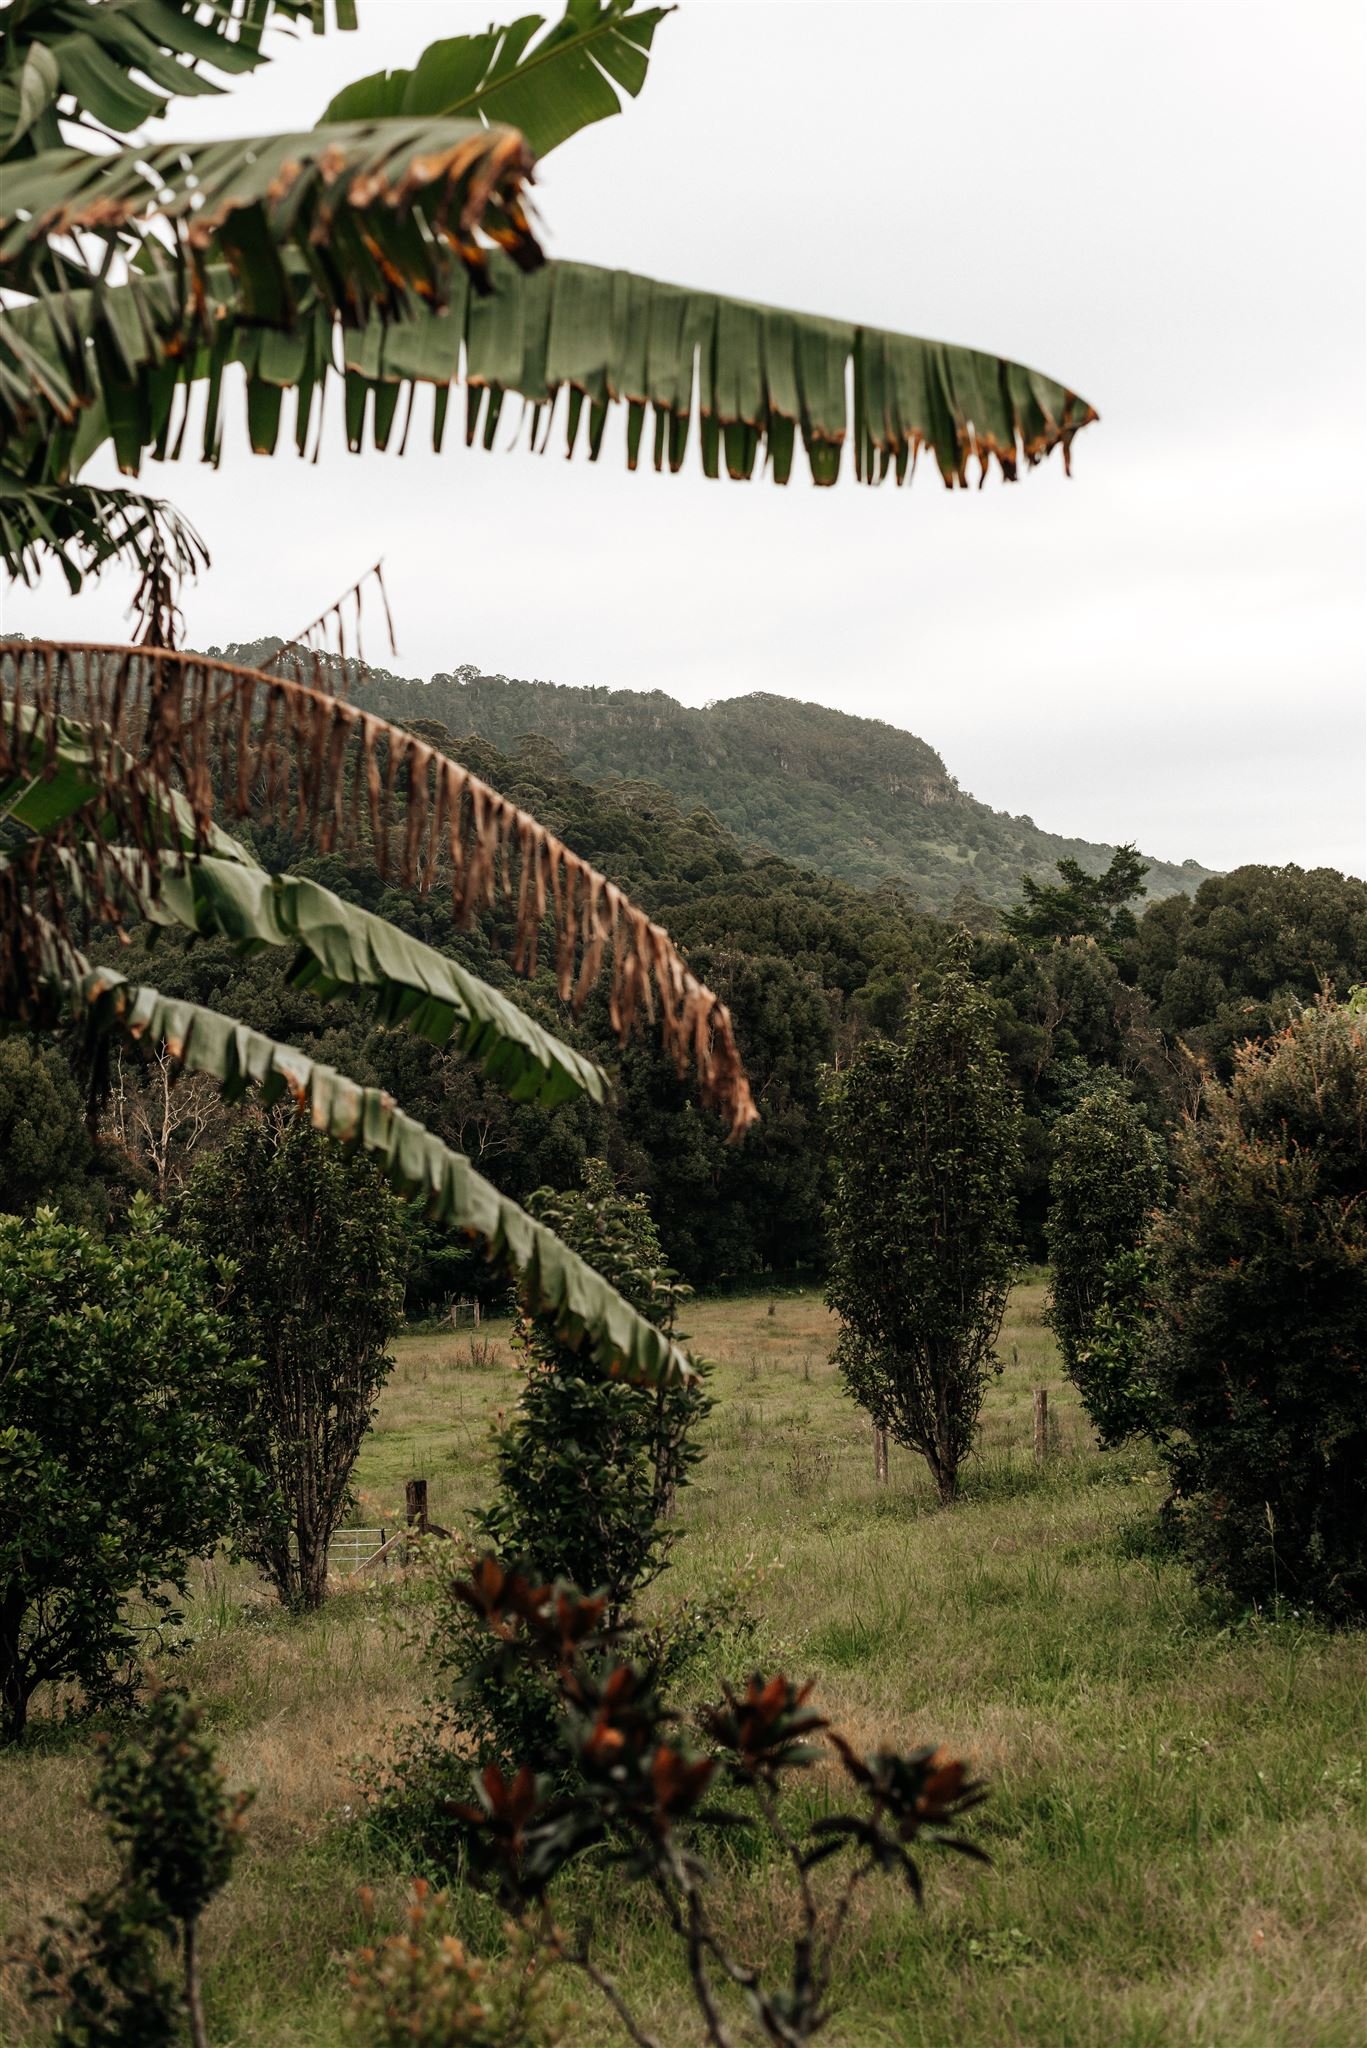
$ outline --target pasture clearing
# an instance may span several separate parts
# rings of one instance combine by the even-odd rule
[[[893,1447],[890,1484],[875,1483],[870,1429],[846,1403],[828,1359],[832,1326],[816,1292],[692,1303],[685,1319],[696,1349],[718,1361],[706,1457],[682,1502],[686,1535],[658,1598],[719,1598],[726,1615],[689,1687],[699,1697],[757,1664],[816,1678],[820,1703],[857,1743],[939,1739],[977,1758],[994,1788],[975,1830],[994,1858],[992,1870],[928,1857],[925,1913],[890,1888],[875,1891],[851,1934],[833,2048],[1362,2048],[1367,2019],[1367,1637],[1327,1635],[1293,1615],[1233,1623],[1212,1610],[1150,1535],[1163,1481],[1145,1453],[1100,1456],[1059,1372],[1038,1277],[1014,1293],[979,1450],[954,1510],[939,1512],[920,1464]],[[413,1633],[422,1609],[398,1576],[341,1591],[316,1618],[288,1620],[248,1573],[214,1563],[200,1575],[180,1677],[203,1699],[233,1781],[258,1787],[248,1850],[206,1929],[211,2032],[223,2048],[336,2048],[344,1999],[341,1957],[364,1936],[355,1890],[366,1879],[397,1915],[403,1878],[380,1869],[359,1823],[356,1764],[419,1712],[424,1680]],[[405,1338],[360,1466],[359,1524],[393,1526],[411,1474],[429,1478],[433,1518],[458,1531],[484,1493],[489,1417],[517,1397],[505,1323]],[[51,1731],[0,1763],[0,1947],[10,1948],[103,1873],[103,1838],[85,1803],[91,1735]],[[601,1906],[602,1948],[667,2048],[693,2048],[698,2030],[672,1976],[672,1956],[641,1904],[623,1892]],[[735,1861],[726,1879],[753,1952],[786,1914],[767,1869]],[[1042,1472],[1032,1461],[1032,1387],[1048,1384],[1058,1443]],[[18,2004],[12,1973],[0,1998],[0,2041],[25,2044],[43,2037]],[[581,2048],[614,2039],[602,2014],[581,2000]],[[496,1939],[497,1916],[469,1901],[474,1943]]]

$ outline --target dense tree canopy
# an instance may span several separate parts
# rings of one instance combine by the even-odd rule
[[[829,1212],[831,1262],[825,1297],[842,1324],[835,1355],[848,1390],[879,1427],[925,1459],[944,1504],[955,1498],[960,1464],[971,1448],[1012,1275],[1016,1236],[1012,1183],[1018,1155],[1019,1109],[992,1032],[991,1005],[955,963],[913,1002],[901,1040],[870,1039],[828,1083],[826,1114],[836,1171]]]
[[[1127,951],[1127,970],[1153,1006],[1155,1021],[1168,1036],[1181,1039],[1228,1076],[1234,1047],[1282,1026],[1322,985],[1341,999],[1367,978],[1367,881],[1324,868],[1272,867],[1249,864],[1202,883],[1193,898],[1174,897],[1147,910]]]
[[[550,823],[675,932],[696,969],[731,1006],[763,1118],[742,1147],[732,1145],[648,1036],[618,1048],[602,997],[591,996],[580,1019],[568,1019],[544,971],[524,991],[535,1017],[610,1071],[617,1086],[602,1104],[578,1098],[551,1109],[513,1101],[473,1064],[415,1034],[381,1027],[365,1007],[344,997],[324,1006],[292,982],[278,950],[246,958],[222,937],[193,942],[163,931],[146,967],[142,939],[107,952],[123,968],[153,974],[168,993],[236,1011],[245,1021],[389,1092],[520,1199],[542,1186],[576,1187],[589,1156],[606,1157],[619,1183],[648,1197],[669,1259],[695,1286],[767,1272],[819,1272],[824,1264],[828,1161],[819,1133],[819,1068],[846,1059],[871,1032],[898,1034],[915,980],[932,985],[953,923],[928,915],[892,884],[869,891],[745,847],[710,815],[645,782],[590,784],[573,773],[556,747],[532,737],[508,755],[480,742],[460,742],[461,756],[509,796]],[[1167,1131],[1192,1097],[1196,1074],[1189,1053],[1257,1027],[1258,1008],[1231,1010],[1228,986],[1244,987],[1262,970],[1239,950],[1255,920],[1286,1000],[1309,1001],[1324,970],[1341,990],[1367,978],[1367,884],[1334,874],[1246,867],[1185,897],[1148,904],[1118,955],[1085,936],[1035,943],[1008,933],[980,905],[972,914],[971,973],[991,1002],[994,1033],[1023,1106],[1021,1163],[1015,1184],[1024,1246],[1042,1260],[1056,1128],[1102,1077],[1122,1080],[1154,1131]],[[308,875],[502,988],[509,988],[510,911],[502,902],[463,931],[447,897],[384,881],[367,862],[340,853],[307,855],[278,825],[258,825],[247,835],[262,861]],[[457,1293],[499,1297],[504,1282],[476,1251],[415,1215],[410,1218],[409,1310],[438,1311]],[[1231,925],[1212,1012],[1173,1011],[1171,992],[1207,972],[1213,932]],[[433,744],[456,748],[445,728],[429,719],[416,728]],[[74,1089],[68,1131],[80,1123]]]
[[[1182,1535],[1202,1574],[1247,1600],[1309,1602],[1332,1618],[1367,1614],[1367,1062],[1367,1013],[1360,999],[1351,1006],[1316,1005],[1262,1045],[1241,1048],[1230,1084],[1208,1083],[1202,1113],[1179,1134],[1176,1199],[1154,1231],[1159,1327],[1155,1353],[1157,1389],[1174,1435],[1168,1447]]]
[[[95,1700],[120,1690],[144,1643],[174,1618],[189,1558],[215,1545],[238,1511],[249,1474],[230,1444],[230,1419],[249,1361],[234,1350],[229,1324],[216,1303],[222,1280],[198,1254],[170,1235],[149,1199],[138,1197],[124,1238],[104,1243],[43,1209],[32,1219],[0,1216],[0,1742],[22,1735],[32,1694],[43,1682],[71,1681]]]
[[[95,1154],[87,1128],[83,1101],[68,1061],[55,1046],[42,1047],[19,1038],[0,1038],[0,1213],[28,1213],[44,1202],[73,1220],[94,1221],[103,1213],[102,1190],[94,1175]]]
[[[242,1550],[269,1578],[290,1608],[316,1608],[325,1596],[328,1545],[349,1504],[352,1472],[392,1361],[386,1346],[403,1318],[403,1236],[398,1205],[372,1162],[329,1145],[302,1120],[266,1116],[240,1120],[192,1172],[177,1208],[178,1224],[194,1244],[234,1262],[222,1299],[239,1355],[256,1360],[231,1417],[232,1435],[262,1480],[237,1536]]]

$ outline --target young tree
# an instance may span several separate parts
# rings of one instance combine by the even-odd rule
[[[667,1525],[677,1491],[701,1454],[693,1434],[710,1407],[701,1379],[658,1388],[636,1386],[585,1367],[574,1351],[558,1339],[551,1319],[523,1311],[513,1339],[527,1360],[525,1382],[517,1410],[496,1441],[497,1498],[482,1519],[483,1533],[500,1554],[547,1581],[562,1578],[607,1593],[609,1618],[615,1625],[637,1594],[663,1570],[672,1537]],[[644,1200],[619,1193],[604,1160],[586,1162],[583,1191],[541,1191],[528,1206],[613,1285],[644,1316],[674,1337],[677,1310],[690,1293],[664,1262],[658,1233]]]
[[[385,1345],[402,1322],[404,1242],[399,1208],[373,1164],[325,1144],[308,1125],[295,1118],[259,1117],[240,1122],[218,1151],[201,1160],[188,1181],[179,1216],[192,1241],[230,1255],[235,1269],[224,1299],[240,1352],[260,1361],[245,1391],[238,1424],[240,1445],[264,1483],[239,1537],[242,1549],[269,1577],[287,1607],[316,1608],[325,1597],[328,1545],[349,1504],[351,1473],[374,1412],[375,1398],[393,1366]]]
[[[580,1971],[611,2008],[611,2024],[639,2048],[655,2048],[640,2005],[606,1973],[594,1933],[592,1895],[585,1891],[571,1930],[553,1909],[555,1881],[585,1860],[601,1871],[605,1847],[617,1874],[612,1903],[619,1908],[622,1883],[645,1883],[661,1911],[657,1923],[679,1959],[707,2048],[739,2048],[742,2041],[803,2048],[827,2030],[835,2009],[839,1956],[857,1894],[878,1875],[902,1880],[915,1900],[922,1898],[919,1852],[942,1846],[986,1863],[986,1853],[960,1832],[963,1820],[987,1795],[963,1761],[931,1744],[905,1754],[887,1746],[861,1755],[810,1703],[811,1685],[759,1674],[690,1715],[664,1697],[658,1673],[616,1654],[601,1598],[584,1597],[569,1585],[535,1586],[487,1556],[453,1590],[474,1615],[487,1651],[500,1666],[534,1668],[561,1698],[557,1729],[561,1769],[551,1778],[540,1753],[519,1760],[516,1769],[467,1770],[463,1797],[445,1802],[460,1835],[462,1879],[492,1893],[542,1957]],[[754,1928],[742,1925],[700,1851],[710,1830],[739,1826],[785,1895],[756,1957]],[[786,1797],[795,1776],[820,1762],[829,1768],[818,1817],[804,1826]],[[410,2008],[410,2039],[447,2041],[422,2029],[423,2012]],[[416,1986],[434,1975],[418,1953],[407,1982]]]
[[[212,1748],[200,1730],[200,1714],[182,1694],[163,1687],[155,1692],[140,1725],[105,1750],[94,1788],[94,1805],[104,1816],[120,1868],[113,1884],[81,1901],[72,1922],[50,1921],[34,1977],[34,1998],[57,2006],[56,2048],[179,2048],[188,2029],[191,2048],[210,2048],[202,2000],[199,1931],[203,1913],[227,1881],[240,1844],[247,1794],[228,1795]],[[173,1954],[179,1967],[174,1976],[166,1968]]]
[[[1177,1137],[1177,1194],[1154,1230],[1159,1320],[1154,1373],[1172,1437],[1167,1449],[1179,1524],[1199,1573],[1247,1600],[1288,1596],[1342,1620],[1367,1616],[1367,1013],[1360,999],[1344,1008],[1323,1001],[1271,1040],[1242,1047],[1231,1085],[1208,1082],[1201,1112]]]
[[[511,1418],[495,1435],[498,1493],[479,1519],[479,1532],[507,1566],[543,1582],[579,1582],[596,1589],[609,1627],[625,1629],[628,1604],[663,1571],[674,1536],[669,1520],[677,1493],[700,1455],[694,1432],[710,1407],[704,1372],[660,1388],[636,1385],[590,1367],[557,1336],[552,1320],[523,1306],[514,1338],[526,1361],[523,1393]],[[543,1672],[528,1666],[489,1667],[485,1632],[448,1586],[437,1607],[428,1655],[441,1686],[421,1733],[402,1743],[384,1799],[387,1828],[439,1868],[454,1848],[448,1805],[472,1752],[481,1763],[506,1767],[535,1754],[546,1768],[558,1764],[562,1702]],[[530,1208],[613,1284],[637,1312],[678,1339],[674,1317],[690,1291],[663,1262],[658,1235],[644,1200],[618,1193],[605,1161],[588,1160],[582,1191],[539,1191]],[[662,1620],[633,1648],[657,1669],[675,1668],[697,1643],[697,1614],[687,1611]]]
[[[994,1040],[991,1006],[960,966],[951,965],[933,993],[921,993],[912,1006],[902,1041],[870,1040],[830,1082],[827,1098],[828,1127],[836,1162],[836,1189],[828,1214],[832,1259],[826,1299],[843,1324],[835,1355],[848,1390],[879,1427],[926,1459],[943,1504],[955,1498],[960,1464],[972,1443],[1012,1275],[1015,1221],[1012,1188],[1019,1150],[1019,1108]]]
[[[175,1619],[189,1558],[212,1547],[230,1525],[250,1474],[226,1438],[243,1377],[207,1261],[168,1233],[148,1199],[133,1201],[126,1238],[104,1244],[42,1209],[33,1221],[0,1217],[0,1740],[14,1742],[24,1733],[31,1696],[43,1682],[76,1681],[93,1701],[131,1690],[129,1671],[142,1645]]]
[[[1152,1403],[1136,1397],[1133,1360],[1127,1340],[1141,1327],[1147,1269],[1136,1253],[1165,1190],[1167,1175],[1162,1146],[1120,1086],[1096,1088],[1056,1124],[1047,1237],[1053,1276],[1048,1316],[1057,1337],[1066,1373],[1074,1381],[1103,1445],[1114,1445],[1152,1425]],[[1105,1311],[1106,1344],[1098,1350],[1098,1322]]]
[[[1007,932],[1027,943],[1041,946],[1072,938],[1091,938],[1109,953],[1118,952],[1122,942],[1135,936],[1139,925],[1128,905],[1146,893],[1144,879],[1149,869],[1133,845],[1117,848],[1106,871],[1100,876],[1089,875],[1071,855],[1055,863],[1060,879],[1056,884],[1040,883],[1028,874],[1022,877],[1022,901],[1002,915],[1002,924]]]

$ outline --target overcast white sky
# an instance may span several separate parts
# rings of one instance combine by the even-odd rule
[[[1224,868],[1248,859],[1366,870],[1367,469],[1367,60],[1360,0],[1226,0],[688,0],[661,28],[643,97],[546,160],[537,194],[551,252],[992,349],[1036,365],[1085,394],[1103,417],[1078,440],[1071,483],[1055,459],[1017,485],[949,495],[924,469],[909,492],[746,484],[625,473],[623,463],[464,450],[350,458],[337,428],[320,465],[250,457],[239,407],[222,469],[148,467],[147,485],[174,497],[209,539],[215,566],[187,598],[188,636],[200,645],[298,629],[382,552],[407,674],[475,662],[490,672],[668,691],[692,704],[760,688],[889,719],[932,742],[968,791],[1044,826]],[[359,34],[298,41],[224,102],[179,102],[166,133],[248,133],[312,122],[340,83],[381,66],[409,63],[435,36],[484,27],[495,1],[361,0]],[[128,584],[119,571],[73,603],[57,578],[6,596],[6,623],[26,632],[120,638]]]

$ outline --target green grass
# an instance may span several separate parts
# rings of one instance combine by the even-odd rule
[[[660,1598],[729,1591],[757,1628],[718,1637],[697,1688],[756,1659],[816,1678],[820,1701],[856,1742],[942,1740],[975,1757],[994,1787],[978,1826],[993,1868],[929,1861],[924,1913],[891,1890],[876,1894],[851,1929],[832,2048],[1363,2048],[1367,2020],[1367,1636],[1329,1637],[1292,1616],[1232,1623],[1211,1609],[1149,1535],[1162,1484],[1146,1456],[1100,1456],[1059,1372],[1036,1281],[1016,1292],[963,1501],[942,1513],[918,1462],[894,1448],[889,1486],[875,1484],[870,1430],[844,1400],[829,1362],[830,1322],[814,1294],[695,1303],[687,1317],[695,1346],[718,1361],[707,1457],[684,1501],[687,1532]],[[211,2018],[223,2048],[318,2048],[338,2042],[343,1952],[362,1937],[355,1887],[377,1878],[382,1911],[398,1907],[400,1875],[376,1870],[354,1822],[356,1758],[384,1752],[398,1725],[419,1715],[423,1686],[411,1590],[396,1581],[341,1591],[314,1620],[286,1621],[243,1573],[215,1565],[199,1587],[183,1674],[206,1701],[233,1779],[259,1787],[249,1849],[208,1930]],[[406,1338],[360,1471],[363,1523],[394,1522],[409,1475],[428,1476],[433,1516],[458,1531],[483,1495],[488,1419],[517,1396],[504,1326],[492,1326],[493,1358],[472,1361],[465,1334]],[[0,1949],[16,1944],[105,1867],[99,1831],[85,1809],[90,1737],[77,1729],[0,1763]],[[660,1931],[629,1896],[604,1901],[601,1942],[666,2048],[699,2040]],[[788,1910],[775,1874],[754,1863],[727,1869],[728,1904],[745,1946],[758,1959]],[[1032,1387],[1048,1384],[1058,1443],[1042,1472],[1032,1462]],[[0,1998],[0,2041],[31,2041],[11,1976]],[[602,2014],[585,2003],[576,2040],[585,2048],[614,2039]],[[470,1937],[492,1939],[493,1916],[468,1901]]]

